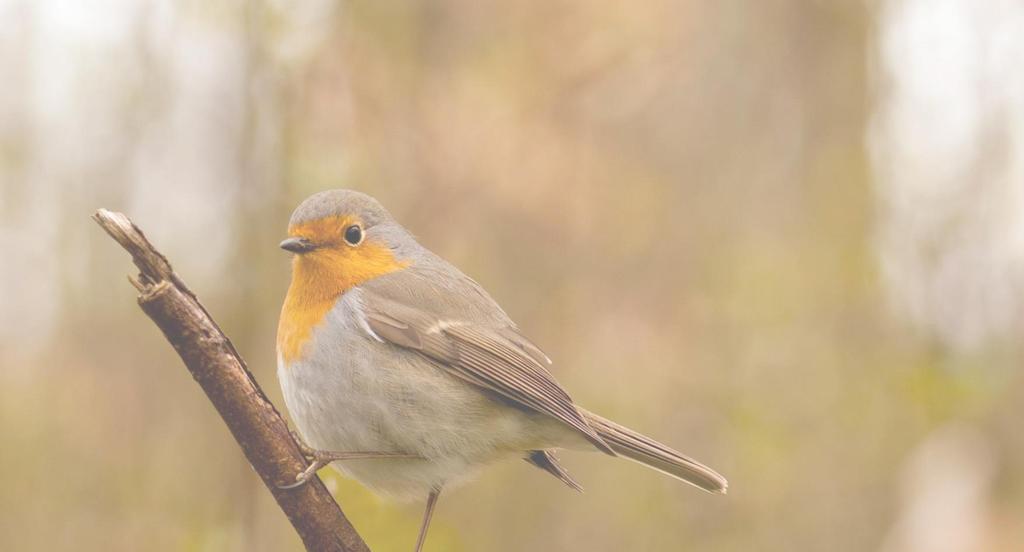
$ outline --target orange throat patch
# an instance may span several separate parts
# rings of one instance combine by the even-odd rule
[[[312,336],[314,330],[325,318],[340,297],[347,291],[370,279],[404,269],[409,263],[397,260],[387,244],[367,241],[357,246],[351,246],[332,237],[340,236],[344,227],[353,222],[347,217],[332,217],[289,228],[289,236],[305,237],[323,245],[316,250],[296,255],[293,260],[291,282],[283,305],[278,327],[277,348],[279,357],[286,365],[302,358],[304,348]]]

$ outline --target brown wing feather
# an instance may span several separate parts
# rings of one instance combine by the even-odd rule
[[[583,487],[569,475],[569,474],[559,463],[553,451],[549,450],[533,450],[523,459],[527,462],[545,471],[554,476],[571,488],[579,492],[583,493]]]
[[[524,408],[548,415],[577,430],[598,449],[611,455],[616,455],[582,416],[570,397],[539,362],[535,355],[543,353],[529,351],[520,343],[514,343],[500,333],[459,321],[445,321],[422,311],[369,293],[364,293],[363,302],[368,325],[377,336],[390,343],[419,352],[457,376],[473,384],[490,390]]]
[[[538,347],[516,329],[514,328],[505,328],[500,332],[502,336],[506,338],[520,348],[540,365],[545,366],[552,364],[551,359]]]

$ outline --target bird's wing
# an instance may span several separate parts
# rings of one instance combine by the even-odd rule
[[[495,330],[463,321],[446,319],[425,311],[381,296],[375,293],[363,292],[362,303],[368,326],[377,337],[394,345],[415,351],[432,360],[437,365],[469,383],[491,391],[519,407],[548,415],[576,430],[599,449],[611,455],[616,455],[582,416],[570,397],[542,365],[550,361],[543,353],[513,328]]]

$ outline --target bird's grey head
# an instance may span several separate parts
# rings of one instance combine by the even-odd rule
[[[337,189],[316,193],[301,203],[293,213],[289,221],[288,238],[281,243],[281,247],[294,253],[301,254],[327,247],[357,246],[365,241],[387,245],[399,258],[412,256],[421,248],[410,234],[396,222],[390,214],[377,200],[366,194],[351,190]]]
[[[301,224],[331,217],[348,216],[359,219],[366,228],[389,222],[394,222],[393,218],[377,200],[366,194],[352,190],[340,189],[319,192],[304,200],[294,211],[289,222],[290,228]]]

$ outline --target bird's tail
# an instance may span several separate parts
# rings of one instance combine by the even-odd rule
[[[712,493],[725,494],[729,485],[725,478],[710,468],[654,440],[580,408],[582,415],[604,441],[618,454],[644,465]]]

